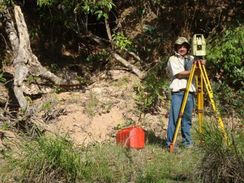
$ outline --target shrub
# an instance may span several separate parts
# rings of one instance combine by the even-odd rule
[[[146,161],[141,173],[142,174],[138,174],[137,181],[135,182],[141,183],[172,182],[194,182],[199,181],[193,177],[195,175],[193,174],[195,167],[196,163],[198,160],[197,154],[193,152],[195,151],[189,150],[181,150],[183,151],[178,150],[179,152],[175,154],[167,153],[169,152],[163,153],[162,154],[163,151],[159,152],[154,150],[150,158],[150,154],[146,157],[145,158],[149,159]]]
[[[212,182],[216,183],[221,182],[221,183],[228,182],[244,182],[244,171],[243,173],[244,165],[244,156],[243,158],[244,152],[243,150],[244,146],[243,139],[244,135],[243,131],[238,135],[233,136],[229,141],[228,146],[223,138],[223,134],[220,129],[213,124],[206,124],[203,128],[203,132],[199,134],[200,146],[199,144],[200,151],[203,155],[201,162],[197,170],[197,174],[201,177],[202,182],[208,182],[206,183]]]
[[[217,73],[217,79],[225,83],[238,89],[242,88],[244,84],[243,82],[244,80],[244,69],[243,65],[244,57],[244,26],[240,26],[234,29],[230,29],[226,30],[223,34],[219,35],[218,35],[210,40],[209,41],[208,48],[208,52],[207,59],[213,67],[213,68],[210,69],[216,71],[213,73]]]
[[[168,85],[166,77],[165,68],[165,62],[160,62],[149,70],[147,76],[139,86],[135,88],[137,93],[137,96],[136,101],[139,109],[143,112],[152,112],[156,111],[158,106],[161,104],[162,100],[166,98],[167,96],[167,91]]]
[[[244,27],[243,25],[232,29],[231,28],[226,30],[222,33],[209,38],[207,59],[209,63],[208,65],[210,72],[208,73],[215,74],[210,78],[215,78],[216,83],[213,83],[213,88],[221,106],[224,112],[228,115],[234,111],[241,116],[243,116],[243,100],[244,72],[243,62],[244,60]]]
[[[218,106],[220,107],[221,111],[222,114],[226,116],[233,116],[240,117],[244,115],[244,97],[243,99],[244,90],[242,89],[236,90],[224,83],[220,83],[214,82],[213,85],[212,85],[215,96],[216,99],[219,104]]]

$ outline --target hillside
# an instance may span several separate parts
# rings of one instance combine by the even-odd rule
[[[90,142],[101,142],[109,140],[114,141],[114,137],[117,129],[135,124],[143,127],[147,130],[151,130],[155,131],[155,134],[162,138],[163,133],[163,129],[165,129],[166,119],[164,117],[165,109],[162,109],[160,113],[156,115],[152,115],[148,114],[140,119],[140,115],[135,102],[136,95],[135,94],[134,87],[138,85],[139,81],[137,77],[125,71],[112,70],[108,73],[100,75],[98,80],[83,91],[60,93],[50,97],[51,101],[53,97],[57,99],[57,107],[63,109],[64,114],[50,121],[49,129],[50,131],[62,134],[68,134],[77,144],[86,144]],[[109,79],[107,74],[109,74],[110,78]]]
[[[136,97],[134,88],[140,84],[139,79],[134,75],[128,72],[119,70],[113,70],[99,75],[96,82],[84,89],[80,90],[78,89],[74,91],[47,94],[40,98],[33,101],[33,106],[42,104],[39,106],[40,112],[36,113],[34,122],[39,120],[39,124],[48,134],[49,132],[63,136],[70,137],[73,142],[78,145],[99,142],[110,141],[115,142],[115,136],[118,129],[133,125],[138,125],[144,128],[145,131],[152,132],[157,137],[163,140],[167,121],[165,117],[167,105],[162,107],[157,114],[147,114],[142,116],[136,106]]]

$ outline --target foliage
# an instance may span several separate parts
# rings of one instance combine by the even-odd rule
[[[37,3],[37,5],[41,7],[46,6],[50,7],[53,6],[58,5],[59,8],[68,10],[69,9],[73,9],[76,14],[79,11],[81,11],[85,13],[86,14],[91,14],[96,15],[98,20],[102,18],[108,19],[108,13],[112,8],[114,5],[112,1],[110,0],[92,1],[94,0],[84,0],[79,2],[73,1],[72,2],[65,0],[67,1],[53,0],[38,0]]]
[[[244,26],[240,26],[238,27],[233,29],[229,29],[225,31],[222,35],[218,35],[208,41],[210,42],[208,49],[208,52],[207,59],[213,66],[212,70],[216,70],[215,71],[218,75],[218,79],[225,83],[230,84],[228,85],[233,86],[237,89],[243,88],[244,84],[244,69],[243,65],[244,57]]]
[[[2,12],[4,10],[5,6],[5,4],[1,2],[0,3],[0,12]]]
[[[6,82],[6,78],[4,77],[3,73],[0,73],[0,83],[2,83]]]
[[[162,150],[160,146],[152,145],[148,144],[143,150],[126,149],[114,144],[96,144],[85,146],[81,146],[81,148],[74,148],[73,144],[68,140],[66,138],[54,136],[50,137],[42,137],[34,141],[23,141],[19,148],[13,154],[9,152],[5,152],[5,166],[2,166],[0,170],[0,179],[3,183],[13,179],[18,182],[92,182],[149,182],[162,182],[176,180],[191,180],[194,166],[196,159],[192,158],[185,161],[179,161],[185,156],[195,157],[193,151],[184,151],[180,154],[170,154],[167,152]]]
[[[132,44],[132,43],[124,34],[119,32],[120,33],[113,34],[112,37],[113,42],[115,43],[118,48],[122,49],[122,50],[127,48],[128,49]]]
[[[196,178],[193,177],[193,173],[195,170],[195,164],[198,160],[199,158],[197,154],[192,151],[188,150],[178,152],[178,154],[162,153],[155,151],[152,158],[149,154],[150,161],[147,161],[144,166],[142,172],[139,176],[138,178],[138,182],[142,183],[157,182],[197,182]],[[187,157],[192,157],[190,158]]]
[[[217,127],[208,124],[203,129],[203,133],[198,133],[200,142],[198,154],[197,148],[191,149],[179,149],[175,154],[171,154],[163,150],[160,144],[147,144],[143,150],[126,149],[110,143],[83,145],[79,148],[75,148],[72,142],[66,138],[55,136],[44,136],[32,141],[22,139],[21,143],[18,144],[17,148],[0,154],[5,158],[0,161],[5,163],[3,163],[0,170],[0,181],[5,182],[12,180],[19,182],[99,182],[168,182],[173,182],[177,181],[188,182],[243,182],[244,150],[244,135],[243,130],[233,135],[229,146],[224,145],[223,134],[219,131]],[[197,173],[198,177],[194,177]]]
[[[108,19],[108,13],[112,8],[114,5],[112,1],[113,0],[103,0],[97,1],[89,0],[85,0],[83,5],[82,6],[82,10],[87,14],[92,14],[96,15],[98,20],[100,20],[102,18]]]
[[[53,4],[54,0],[38,0],[37,3],[37,5],[41,7],[42,6],[49,6]]]
[[[11,155],[6,157],[8,162],[7,166],[3,168],[6,172],[2,178],[9,181],[14,174],[18,176],[18,182],[54,182],[58,180],[69,182],[75,182],[79,173],[80,165],[80,157],[79,153],[74,150],[71,143],[65,139],[60,137],[58,138],[50,137],[46,138],[41,136],[41,138],[31,142],[25,141],[22,145],[18,150],[18,155]]]
[[[96,65],[98,62],[102,62],[107,61],[109,55],[107,51],[106,50],[102,50],[98,52],[97,53],[88,55],[85,59],[85,61],[90,62],[94,62]]]
[[[0,12],[4,9],[6,5],[9,6],[13,4],[13,0],[2,0],[0,3]]]
[[[243,88],[238,90],[236,90],[224,83],[220,83],[214,82],[212,85],[214,92],[216,100],[219,103],[218,106],[221,110],[221,113],[227,116],[233,116],[237,115],[240,117],[244,115],[244,97],[243,99],[244,92]]]
[[[202,182],[244,182],[244,174],[243,170],[244,166],[244,150],[243,152],[244,146],[243,139],[244,135],[243,131],[236,135],[232,135],[232,140],[229,135],[229,142],[227,146],[222,131],[213,123],[207,123],[204,127],[202,133],[199,132],[199,140],[200,140],[199,151],[204,154],[198,169],[198,174],[201,178]]]
[[[98,105],[100,102],[97,98],[95,93],[93,93],[91,92],[85,106],[84,112],[91,118],[95,116],[97,111]]]
[[[217,100],[220,104],[222,111],[223,112],[228,115],[233,115],[233,113],[238,113],[241,117],[244,114],[243,107],[244,100],[243,102],[244,70],[243,64],[244,58],[244,27],[240,26],[233,29],[228,29],[224,32],[215,36],[216,37],[209,38],[208,50],[207,59],[209,63],[208,65],[209,69],[215,78],[218,82],[213,83],[213,88],[215,92]]]
[[[152,69],[148,71],[146,78],[143,80],[142,84],[137,87],[136,88],[137,95],[137,99],[136,99],[139,109],[144,112],[151,112],[156,110],[158,106],[162,101],[163,98],[167,97],[167,80],[166,75],[162,75],[166,72],[164,72],[165,68],[165,63],[163,62],[159,62],[161,63],[156,64]]]

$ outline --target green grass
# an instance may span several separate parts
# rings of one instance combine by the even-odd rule
[[[90,93],[90,94],[85,106],[84,112],[91,118],[92,118],[96,115],[97,109],[98,106],[100,102],[97,97],[95,93],[91,92]]]
[[[160,182],[164,183],[179,182],[229,182],[239,182],[243,181],[243,133],[234,134],[233,138],[232,145],[227,147],[222,142],[220,134],[216,130],[208,131],[212,129],[204,127],[204,133],[199,134],[199,139],[205,143],[190,149],[180,149],[175,153],[170,153],[163,149],[159,143],[151,144],[146,144],[145,148],[140,150],[122,148],[122,147],[112,143],[96,144],[79,148],[75,148],[73,144],[65,138],[56,136],[48,137],[43,136],[33,141],[22,141],[16,150],[12,150],[4,153],[1,160],[5,166],[1,166],[0,173],[1,182],[52,182],[108,182],[116,182],[125,183],[129,182],[142,183],[149,183]],[[235,179],[231,179],[231,175],[235,175]],[[235,174],[230,174],[234,170]],[[227,176],[223,173],[228,173]]]
[[[226,141],[223,135],[222,130],[218,128],[216,124],[212,123],[206,123],[203,128],[203,132],[199,134],[199,141],[203,143],[199,143],[199,149],[203,155],[201,161],[199,165],[197,174],[203,182],[214,182],[218,183],[219,182],[223,183],[232,182],[244,182],[244,171],[243,173],[244,165],[244,133],[243,129],[235,133],[231,133],[227,131],[228,135],[228,140]]]
[[[42,137],[37,140],[33,141],[26,141],[21,144],[16,151],[10,153],[5,156],[6,166],[2,169],[1,176],[3,182],[8,181],[6,180],[14,179],[18,182],[51,182],[55,180],[62,180],[74,182],[74,181],[78,175],[78,171],[80,168],[80,156],[78,152],[73,149],[72,144],[64,138],[58,137]]]

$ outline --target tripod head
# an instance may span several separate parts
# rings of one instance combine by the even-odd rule
[[[205,39],[203,35],[204,34],[194,34],[192,42],[192,52],[193,56],[199,58],[203,58],[206,54],[206,44]]]

